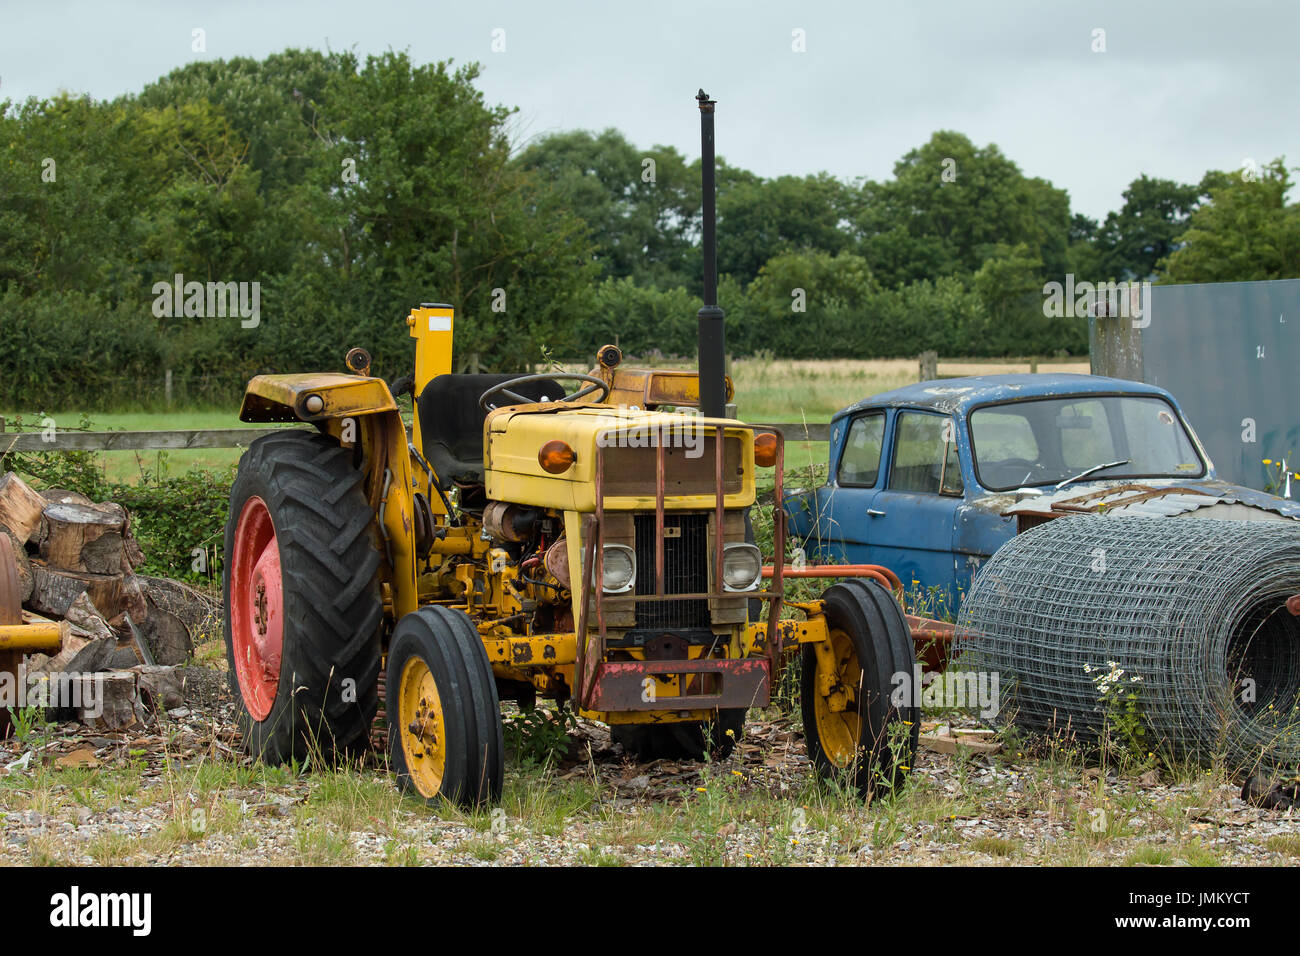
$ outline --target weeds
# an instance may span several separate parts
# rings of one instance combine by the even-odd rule
[[[550,766],[567,752],[572,743],[571,733],[577,728],[577,719],[571,712],[562,709],[554,712],[539,707],[506,717],[503,721],[504,741],[508,750],[512,751],[519,766],[526,769]]]

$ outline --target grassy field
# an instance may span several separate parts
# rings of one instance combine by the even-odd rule
[[[840,408],[870,396],[916,382],[918,378],[918,361],[911,359],[794,361],[750,358],[734,361],[732,371],[739,416],[748,420],[825,422]],[[940,361],[939,374],[947,376],[1030,372],[1030,363],[1001,360],[984,362],[966,359]],[[1088,361],[1037,365],[1039,372],[1089,372]]]
[[[794,361],[747,358],[734,361],[731,372],[735,386],[739,417],[753,421],[821,423],[845,405],[917,380],[919,364],[913,359]],[[91,430],[177,430],[240,427],[236,407],[225,409],[188,409],[171,412],[62,412],[52,416],[57,428],[80,428],[86,420]],[[145,472],[166,474],[195,469],[223,469],[235,466],[241,453],[240,449],[209,449],[190,451],[150,452],[110,452],[102,456],[109,479],[134,482]],[[1030,371],[1030,361],[953,359],[939,362],[941,375],[971,375]],[[824,444],[799,442],[787,448],[787,470],[795,470],[824,459]],[[41,418],[32,412],[1,411],[9,431],[20,423],[26,428],[40,427]],[[1038,364],[1039,371],[1088,372],[1088,363],[1084,362]]]

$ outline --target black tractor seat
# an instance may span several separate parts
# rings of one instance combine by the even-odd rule
[[[433,468],[441,488],[446,492],[458,484],[474,484],[483,482],[483,429],[486,413],[479,406],[479,397],[489,389],[526,373],[511,374],[446,374],[437,376],[428,383],[415,400],[416,412],[421,432],[422,452]],[[557,382],[548,379],[519,385],[512,390],[538,402],[559,400],[566,393]],[[500,402],[505,405],[510,400],[499,395]]]

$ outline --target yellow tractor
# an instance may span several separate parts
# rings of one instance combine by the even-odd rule
[[[770,587],[748,521],[760,469],[773,469],[774,502],[782,500],[782,436],[716,414],[698,414],[703,386],[715,406],[726,388],[718,348],[703,332],[721,327],[721,309],[701,311],[701,354],[709,372],[624,368],[618,348],[605,346],[590,374],[452,375],[453,308],[435,304],[414,308],[406,319],[415,342],[412,431],[409,435],[390,386],[369,374],[370,357],[360,348],[347,353],[348,373],[257,376],[249,383],[239,417],[245,422],[303,422],[315,430],[288,429],[256,440],[242,458],[232,489],[223,568],[228,662],[246,748],[270,763],[302,758],[315,746],[326,756],[365,749],[383,692],[390,763],[400,786],[423,797],[480,806],[500,798],[503,774],[502,698],[530,707],[539,694],[609,726],[614,738],[638,757],[726,757],[740,736],[747,708],[766,706],[784,659],[801,651],[803,728],[816,769],[867,791],[911,763],[920,720],[912,688],[915,659],[908,623],[892,590],[867,577],[835,584],[815,603],[783,603],[785,518],[776,505]],[[802,612],[801,618],[781,620],[783,605]],[[712,193],[710,148],[705,178]]]
[[[475,805],[499,797],[504,769],[500,698],[529,706],[539,693],[609,725],[616,740],[638,756],[725,757],[741,733],[746,708],[766,706],[784,654],[803,649],[803,717],[810,754],[822,774],[849,778],[864,791],[910,762],[918,726],[915,704],[899,695],[916,666],[909,627],[893,593],[872,579],[854,579],[830,587],[819,602],[796,604],[804,620],[781,620],[783,563],[776,561],[765,589],[762,559],[746,528],[759,468],[774,468],[775,501],[781,496],[782,438],[732,420],[697,416],[699,380],[693,371],[624,369],[617,348],[605,346],[591,375],[450,375],[453,310],[435,304],[414,309],[407,320],[416,339],[414,422],[410,439],[388,385],[368,373],[369,357],[355,349],[348,355],[353,374],[265,375],[251,380],[239,417],[250,422],[303,421],[316,427],[260,437],[244,454],[232,490],[224,569],[228,660],[246,746],[269,763],[303,758],[313,743],[328,754],[367,746],[384,667],[390,761],[402,787]],[[775,554],[783,554],[784,519],[775,508]],[[763,620],[750,620],[750,609],[767,602]]]

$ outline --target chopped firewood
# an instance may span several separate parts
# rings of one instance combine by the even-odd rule
[[[109,627],[87,593],[83,592],[73,600],[65,615],[65,620],[82,635],[92,639],[102,639],[108,637],[117,637]]]
[[[14,533],[3,528],[3,533],[0,537],[0,548],[7,544],[13,554],[17,576],[20,600],[25,603],[30,599],[34,587],[29,558],[24,544]]]
[[[118,626],[123,614],[128,613],[139,623],[147,617],[147,609],[139,581],[134,575],[109,575],[53,568],[40,559],[32,559],[31,563],[34,585],[30,606],[40,613],[64,616],[78,595],[86,593],[95,607],[110,626]]]
[[[71,633],[64,638],[61,650],[53,656],[33,655],[28,658],[27,672],[31,674],[54,673],[66,671],[70,662],[86,647],[92,643],[90,639]]]
[[[112,666],[110,660],[118,648],[117,639],[111,636],[87,642],[69,658],[64,666],[57,668],[48,667],[44,669],[50,673],[62,671],[72,674],[88,674],[106,670]]]
[[[88,505],[73,503],[51,503],[44,508],[38,539],[40,557],[50,566],[72,571],[86,571],[99,574],[119,574],[132,570],[126,552],[127,520],[126,511],[116,504]]]
[[[60,756],[55,761],[56,768],[65,769],[77,769],[81,768],[90,769],[100,766],[100,762],[90,749],[82,748]]]
[[[39,492],[47,503],[56,503],[90,505],[95,504],[90,498],[80,493],[66,489],[58,488],[43,489]]]
[[[179,617],[153,604],[152,599],[147,597],[149,613],[142,629],[155,663],[163,665],[173,665],[185,663],[193,652],[193,643],[189,629]]]
[[[183,684],[179,669],[174,666],[150,665],[138,665],[130,669],[138,676],[138,686],[141,697],[145,705],[156,711],[169,710],[180,707],[184,703]]]
[[[171,613],[181,620],[192,635],[215,633],[220,624],[222,611],[220,602],[192,587],[179,581],[165,578],[141,576],[151,610],[155,606]]]
[[[104,673],[86,674],[81,679],[81,705],[78,716],[80,720],[92,729],[105,730],[120,730],[145,721],[145,713],[137,692],[137,675],[129,671],[114,671]]]
[[[13,472],[7,472],[0,480],[0,525],[10,532],[23,543],[29,541],[40,526],[42,513],[47,504],[44,498]]]

